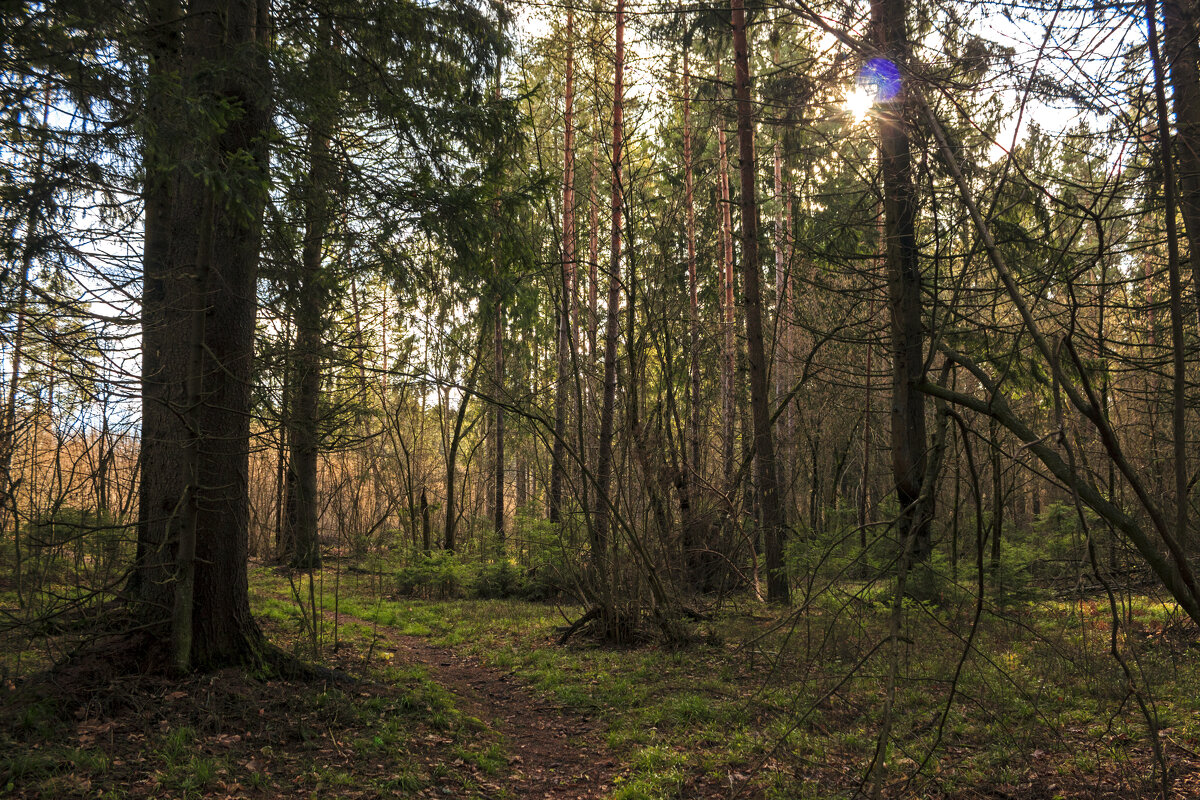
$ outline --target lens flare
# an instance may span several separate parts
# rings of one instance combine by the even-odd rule
[[[899,71],[894,63],[885,58],[876,58],[868,61],[859,70],[855,79],[854,89],[846,96],[845,107],[852,115],[856,122],[863,120],[875,104],[890,101],[899,94],[901,82]]]

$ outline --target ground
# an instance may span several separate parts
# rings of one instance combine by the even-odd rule
[[[264,565],[252,569],[255,611],[272,640],[326,665],[343,677],[292,682],[230,670],[182,680],[121,673],[97,650],[93,659],[8,683],[0,711],[0,795],[25,798],[457,798],[482,800],[853,797],[876,742],[881,662],[871,661],[825,604],[786,614],[747,604],[721,610],[711,622],[696,624],[694,643],[674,650],[652,643],[617,650],[581,640],[559,647],[556,630],[580,610],[519,601],[419,600],[396,595],[381,577],[329,572],[312,583]],[[1063,608],[1063,620],[1008,618],[980,630],[979,645],[950,698],[943,678],[959,660],[954,638],[910,639],[898,654],[903,660],[887,797],[1108,799],[1156,796],[1147,726],[1107,652],[1102,604]],[[1152,615],[1141,621],[1136,667],[1153,692],[1176,798],[1200,797],[1200,699],[1195,694],[1198,654]],[[946,631],[916,623],[941,611],[913,610],[912,636],[943,637]],[[873,609],[857,609],[861,628]]]

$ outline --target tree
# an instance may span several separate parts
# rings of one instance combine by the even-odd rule
[[[172,664],[180,670],[262,660],[262,637],[249,612],[246,577],[248,438],[257,270],[266,189],[267,143],[270,127],[270,73],[265,60],[271,25],[266,4],[256,0],[197,0],[184,11],[175,0],[155,0],[150,7],[150,82],[146,104],[145,225],[142,326],[143,449],[137,563],[130,595],[147,630],[170,639]]]
[[[783,603],[789,600],[789,586],[783,563],[783,545],[786,526],[778,485],[771,417],[769,409],[761,291],[761,265],[759,261],[759,243],[754,142],[754,124],[750,92],[749,49],[743,0],[731,0],[735,63],[735,78],[741,183],[742,265],[747,358],[749,368],[750,402],[753,422],[756,481],[764,537],[769,601]]]

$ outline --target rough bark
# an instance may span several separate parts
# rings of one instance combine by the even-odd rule
[[[251,374],[256,304],[255,284],[265,198],[266,142],[270,123],[269,71],[265,56],[267,5],[253,0],[195,0],[184,19],[176,2],[155,3],[151,10],[151,71],[158,75],[147,106],[146,200],[142,336],[143,358],[143,426],[138,561],[130,589],[135,608],[147,629],[163,640],[172,640],[183,516],[181,501],[195,491],[194,589],[191,595],[189,666],[206,667],[261,660],[261,635],[249,612],[246,571],[248,524],[248,454]],[[183,102],[222,102],[238,110],[219,133],[173,129]],[[173,169],[181,158],[216,159],[213,169],[246,169],[222,191],[204,182],[195,170]],[[197,402],[188,403],[187,391],[197,308],[203,314],[203,361]],[[173,69],[180,75],[180,94],[168,92],[166,77]],[[198,265],[206,258],[211,265],[203,285],[197,285]],[[187,448],[195,441],[195,477],[186,466]]]
[[[683,98],[683,147],[686,227],[685,231],[689,298],[689,409],[687,463],[679,472],[678,488],[683,529],[682,541],[684,560],[689,586],[698,587],[703,585],[702,569],[697,548],[701,543],[691,495],[692,487],[698,484],[701,478],[702,434],[701,422],[702,414],[700,362],[700,342],[694,194],[690,83],[690,60],[686,44],[683,56],[682,94]]]

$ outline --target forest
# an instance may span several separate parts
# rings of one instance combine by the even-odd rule
[[[416,798],[610,800],[841,798],[1197,798],[1200,785],[1200,1],[914,0],[11,0],[0,7],[0,797],[25,798]]]

